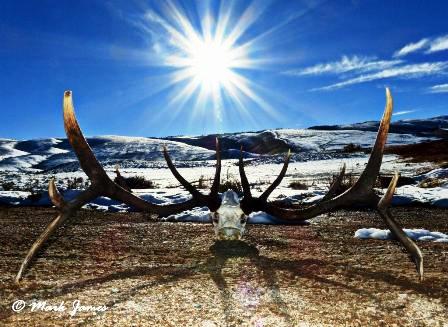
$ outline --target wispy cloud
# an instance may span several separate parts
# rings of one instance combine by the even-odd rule
[[[401,57],[413,52],[415,52],[427,46],[429,42],[429,38],[425,38],[417,42],[408,44],[406,45],[402,48],[394,53],[393,57],[398,58],[396,57]]]
[[[448,62],[432,62],[434,63],[429,63],[411,64],[395,67],[368,74],[364,74],[341,82],[318,88],[312,89],[312,91],[325,90],[332,90],[341,88],[346,86],[378,80],[383,79],[396,77],[407,78],[414,78],[429,75],[440,74],[446,72],[448,68]]]
[[[406,45],[399,50],[394,53],[393,57],[397,58],[405,56],[411,53],[422,51],[426,54],[447,50],[448,50],[448,34],[435,38],[424,38],[417,42],[410,43]]]
[[[392,115],[395,116],[399,116],[408,114],[416,112],[418,110],[401,110],[403,111],[398,111],[393,113]]]
[[[377,60],[373,57],[360,57],[356,55],[351,57],[344,56],[338,61],[323,63],[308,67],[286,71],[285,74],[299,76],[330,74],[338,74],[352,72],[367,72],[380,70],[390,68],[403,62],[400,60]]]
[[[448,93],[448,84],[438,84],[440,85],[435,85],[429,88],[429,93]]]
[[[430,46],[426,53],[431,53],[439,51],[448,50],[448,34],[441,37],[437,38],[431,42]]]

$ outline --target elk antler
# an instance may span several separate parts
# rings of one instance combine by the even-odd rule
[[[165,146],[163,148],[163,153],[168,166],[170,170],[174,176],[180,183],[183,187],[189,191],[195,198],[199,199],[207,205],[212,212],[217,210],[221,204],[221,200],[218,194],[219,187],[220,183],[221,163],[220,146],[218,137],[216,140],[216,164],[214,180],[209,195],[204,195],[197,190],[194,186],[183,178],[178,171],[174,165]]]
[[[402,229],[396,220],[392,216],[389,209],[396,186],[400,175],[396,172],[390,183],[386,192],[380,200],[377,207],[379,213],[382,218],[391,231],[398,240],[405,248],[410,254],[416,266],[417,271],[421,280],[423,280],[423,256],[419,248],[412,239],[410,239]]]
[[[291,155],[290,149],[285,157],[284,164],[281,171],[278,176],[268,188],[264,191],[260,197],[256,198],[252,196],[249,183],[244,169],[243,154],[243,149],[241,145],[240,151],[239,166],[239,170],[241,182],[243,190],[243,198],[240,203],[241,208],[247,216],[254,211],[259,211],[254,208],[257,208],[264,203],[267,203],[267,200],[270,195],[281,182],[286,173]]]
[[[69,141],[77,156],[81,167],[91,181],[91,186],[71,201],[65,201],[60,193],[59,193],[53,179],[49,183],[49,196],[52,202],[59,211],[59,215],[48,225],[31,247],[22,263],[15,280],[18,282],[33,258],[56,229],[84,205],[100,196],[105,196],[124,203],[138,210],[161,216],[166,216],[194,208],[198,206],[207,206],[211,210],[215,210],[219,204],[218,188],[220,181],[221,160],[219,142],[217,138],[216,143],[216,156],[217,160],[215,177],[211,191],[208,195],[204,195],[182,177],[175,168],[165,148],[164,153],[168,166],[174,175],[191,194],[193,198],[184,202],[166,205],[159,205],[148,202],[138,197],[111,180],[95,156],[81,131],[74,112],[71,91],[65,91],[63,105],[65,130]]]
[[[274,182],[260,197],[256,198],[252,197],[249,184],[244,169],[244,162],[241,154],[239,162],[239,168],[244,195],[244,197],[241,202],[241,206],[246,214],[256,211],[263,211],[273,216],[284,220],[293,221],[304,221],[333,210],[346,206],[350,206],[354,204],[363,205],[377,209],[384,221],[399,241],[411,255],[416,265],[417,271],[421,280],[423,277],[423,259],[421,251],[418,247],[404,232],[398,224],[393,218],[388,207],[391,201],[396,185],[398,178],[398,174],[393,178],[385,195],[381,198],[375,194],[373,188],[379,173],[393,109],[393,102],[390,90],[386,87],[386,107],[380,124],[375,143],[366,167],[354,185],[342,194],[335,196],[337,190],[345,173],[345,165],[325,196],[319,202],[305,208],[295,209],[282,208],[271,203],[267,202],[267,198],[274,188],[279,185],[281,180],[284,176],[289,162],[290,154],[287,155],[283,168],[280,174]]]

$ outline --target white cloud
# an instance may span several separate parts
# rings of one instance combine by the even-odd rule
[[[448,68],[448,61],[446,62],[420,63],[421,64],[410,64],[402,66],[385,69],[377,72],[366,74],[337,83],[323,87],[312,89],[312,91],[323,90],[331,90],[340,88],[351,85],[368,82],[376,80],[396,77],[407,78],[414,78],[429,75],[439,74],[445,72]]]
[[[398,116],[412,113],[418,110],[401,110],[403,111],[398,111],[393,113],[392,115],[394,116]]]
[[[439,85],[435,85],[429,88],[429,93],[448,93],[448,84],[441,84]]]
[[[429,48],[426,52],[427,53],[431,53],[446,50],[448,50],[448,34],[447,34],[432,41]]]
[[[392,67],[401,63],[401,60],[376,60],[371,57],[365,57],[351,56],[353,57],[343,56],[339,61],[324,63],[304,68],[287,71],[285,74],[299,76],[313,75],[330,74],[337,74],[357,71],[358,72],[366,72],[380,70]]]
[[[406,45],[402,48],[394,53],[393,57],[399,57],[404,56],[410,53],[414,52],[423,48],[427,46],[429,42],[429,38],[425,38],[417,42],[408,44]]]
[[[406,45],[402,48],[394,53],[393,57],[398,58],[409,54],[414,52],[426,50],[424,53],[427,54],[436,52],[441,51],[448,50],[448,34],[435,38],[424,38],[419,41],[414,43],[410,43]]]

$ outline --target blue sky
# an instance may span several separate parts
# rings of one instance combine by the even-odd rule
[[[86,135],[103,135],[107,134],[148,136],[217,133],[284,127],[299,128],[320,124],[334,124],[380,119],[384,105],[384,86],[391,87],[395,102],[395,119],[420,118],[448,114],[448,26],[446,22],[448,2],[444,1],[234,1],[100,1],[90,0],[68,1],[22,1],[0,0],[0,137],[21,139],[64,136],[61,109],[63,90],[72,89],[77,116]],[[213,46],[211,60],[202,53],[203,38]],[[221,43],[225,44],[225,59],[221,60]],[[223,62],[225,67],[215,72],[215,66]],[[222,31],[220,42],[216,41],[217,30]],[[216,86],[212,93],[209,82]]]

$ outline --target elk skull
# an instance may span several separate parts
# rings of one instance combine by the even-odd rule
[[[243,236],[248,217],[243,211],[240,206],[240,200],[238,194],[232,190],[228,190],[222,194],[222,201],[220,207],[214,212],[210,213],[216,236],[221,240],[239,240]]]

